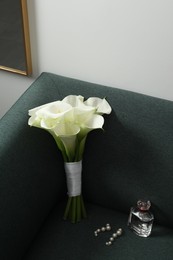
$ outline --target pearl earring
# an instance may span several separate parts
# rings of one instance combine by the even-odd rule
[[[112,230],[111,229],[111,228],[110,224],[106,224],[105,228],[104,226],[100,228],[99,228],[95,231],[94,232],[95,236],[98,236],[98,233],[108,231]]]
[[[106,242],[106,245],[111,246],[109,245],[113,245],[112,244],[116,238],[122,235],[122,228],[120,228],[115,232],[117,233],[113,233],[108,242]]]

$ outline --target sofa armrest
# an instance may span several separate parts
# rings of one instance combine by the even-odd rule
[[[51,210],[58,201],[62,200],[65,195],[65,181],[63,163],[62,157],[58,150],[52,137],[47,133],[39,129],[29,127],[27,123],[28,119],[28,109],[30,109],[34,100],[34,95],[27,91],[6,114],[0,121],[0,245],[0,259],[15,259],[19,260],[25,252],[30,243]]]

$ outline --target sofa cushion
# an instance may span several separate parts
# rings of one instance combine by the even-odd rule
[[[71,224],[70,222],[62,220],[62,216],[64,207],[64,204],[57,204],[32,244],[30,249],[25,256],[23,260],[54,260],[58,259],[65,260],[103,260],[107,259],[130,260],[150,260],[148,259],[157,260],[172,260],[173,252],[173,230],[160,226],[153,225],[153,232],[151,236],[147,238],[143,238],[139,237],[129,230],[126,224],[127,223],[128,215],[112,210],[92,204],[86,204],[88,214],[88,218],[77,224]],[[105,244],[113,233],[120,227],[123,228],[123,235],[117,238],[111,246],[106,246]],[[101,233],[95,238],[94,232],[96,229],[106,225],[108,223],[110,223],[112,227],[112,231],[106,231]]]

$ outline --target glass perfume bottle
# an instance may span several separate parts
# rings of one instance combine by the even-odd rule
[[[143,237],[147,237],[151,234],[154,218],[153,214],[150,211],[151,202],[150,201],[138,200],[137,202],[137,206],[130,209],[130,212],[128,221],[128,225],[130,229],[132,229],[133,232],[139,236]]]

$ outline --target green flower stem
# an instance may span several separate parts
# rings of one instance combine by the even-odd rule
[[[78,223],[81,219],[81,200],[80,196],[77,196],[77,221]]]
[[[72,221],[71,219],[72,223],[75,223],[76,221],[76,214],[77,216],[76,211],[77,211],[76,204],[76,197],[77,196],[73,197],[72,202]]]
[[[65,211],[64,215],[64,219],[67,219],[68,217],[68,216],[70,209],[72,198],[73,197],[69,197],[68,200]]]
[[[64,215],[64,220],[71,219],[69,220],[73,223],[76,223],[80,221],[82,221],[80,220],[87,217],[87,216],[83,200],[82,195],[78,195],[80,196],[69,197],[68,200]]]
[[[87,217],[86,210],[84,204],[83,197],[81,195],[81,206],[82,214],[83,218],[86,218]]]

